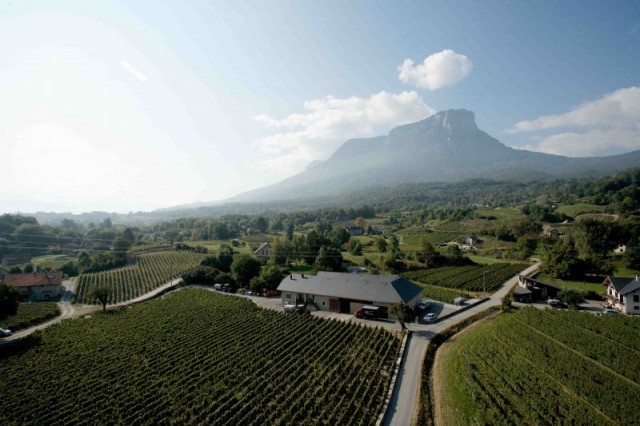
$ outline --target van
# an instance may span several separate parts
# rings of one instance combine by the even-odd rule
[[[365,319],[377,319],[381,317],[382,311],[380,307],[376,306],[369,305],[365,305],[355,313],[356,318]]]

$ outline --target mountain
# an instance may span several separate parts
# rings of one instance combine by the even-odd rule
[[[437,181],[455,181],[472,178],[523,180],[527,181],[560,177],[597,176],[640,165],[640,151],[610,157],[573,158],[514,149],[506,146],[477,127],[473,112],[461,109],[443,111],[418,122],[396,127],[385,136],[347,140],[327,161],[315,162],[302,172],[273,185],[240,194],[226,201],[235,202],[259,202],[275,200],[337,195],[349,191],[372,187],[409,183]]]

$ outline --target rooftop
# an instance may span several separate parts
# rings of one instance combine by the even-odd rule
[[[284,278],[278,287],[278,291],[289,291],[299,293],[367,301],[386,303],[407,303],[416,297],[423,289],[409,281],[396,275],[375,275],[328,272],[320,272],[315,276],[306,276],[295,274],[290,275]]]

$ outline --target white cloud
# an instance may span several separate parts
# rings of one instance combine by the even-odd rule
[[[124,70],[136,78],[141,82],[145,83],[147,80],[147,76],[129,62],[125,60],[120,60],[120,64]]]
[[[256,144],[263,155],[263,159],[250,165],[253,168],[263,169],[267,168],[283,177],[304,169],[307,164],[314,160],[325,159],[339,147],[348,138],[367,137],[384,134],[392,127],[422,119],[435,113],[416,92],[412,91],[395,94],[382,91],[367,98],[352,97],[346,98],[337,98],[330,96],[320,99],[304,102],[304,112],[289,115],[281,119],[276,119],[264,114],[253,117],[258,121],[280,131],[260,139]]]
[[[528,149],[549,153],[573,156],[586,156],[599,155],[640,149],[640,87],[631,87],[618,90],[597,100],[585,103],[564,114],[542,116],[534,120],[520,121],[511,129],[506,131],[510,133],[545,131],[558,129],[557,133],[542,137],[536,136],[536,143],[529,145]]]
[[[466,78],[470,73],[473,67],[473,62],[465,55],[459,54],[452,50],[447,49],[426,57],[422,63],[414,66],[414,62],[410,59],[406,59],[398,68],[399,73],[398,78],[404,83],[411,84],[424,89],[435,90],[452,85]]]

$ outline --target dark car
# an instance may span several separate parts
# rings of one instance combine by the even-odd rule
[[[551,307],[558,308],[568,308],[568,305],[560,300],[556,299],[550,299],[549,298],[548,303]]]
[[[0,328],[0,337],[6,337],[11,336],[12,333],[11,330],[2,328]]]
[[[356,318],[365,319],[377,319],[381,317],[381,312],[380,307],[368,305],[365,305],[355,313]]]

